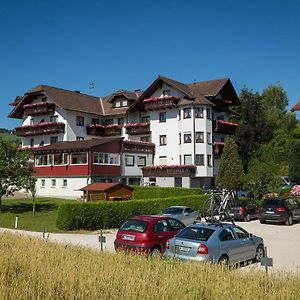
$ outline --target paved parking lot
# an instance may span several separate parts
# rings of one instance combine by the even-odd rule
[[[236,224],[244,228],[251,233],[263,237],[265,244],[268,248],[268,256],[273,258],[274,265],[273,270],[287,270],[299,273],[300,275],[300,222],[291,226],[287,226],[275,224],[260,224],[258,220],[247,223],[245,222],[236,222]],[[99,232],[92,232],[94,233],[80,234],[50,233],[46,235],[49,240],[58,242],[84,246],[100,250],[100,245],[98,241]],[[105,231],[106,240],[106,244],[104,245],[104,249],[110,251],[114,251],[113,244],[116,234],[116,230]],[[17,230],[0,229],[0,231],[8,231],[18,233],[24,235],[34,236],[42,238],[42,233],[21,231]],[[254,264],[244,269],[264,269],[258,264]]]

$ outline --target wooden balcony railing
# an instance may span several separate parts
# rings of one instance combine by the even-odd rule
[[[148,134],[151,132],[150,129],[150,123],[137,123],[133,124],[127,124],[125,125],[126,131],[127,134],[131,135]]]
[[[174,176],[183,177],[191,177],[195,176],[196,169],[196,165],[161,165],[157,166],[146,166],[142,168],[143,176],[146,177],[176,177]]]
[[[53,113],[55,109],[55,105],[54,103],[40,102],[39,103],[29,104],[24,105],[24,111],[26,115],[31,116],[35,116],[49,114]]]
[[[234,134],[236,129],[238,125],[238,124],[235,123],[222,120],[216,120],[214,121],[213,122],[213,131],[215,132],[227,134]]]
[[[155,150],[155,144],[150,142],[136,141],[124,140],[123,143],[123,152],[130,153],[141,153],[154,154]]]
[[[101,137],[108,136],[120,136],[121,134],[121,130],[122,126],[120,125],[114,124],[116,125],[105,125],[95,124],[91,124],[87,126],[87,133],[88,135],[99,136],[103,136]]]
[[[40,123],[32,125],[20,126],[15,128],[17,137],[18,136],[31,136],[49,134],[64,133],[65,131],[65,124],[62,122],[42,122],[44,123]]]
[[[171,96],[166,96],[164,97],[159,97],[144,99],[143,101],[145,109],[146,110],[155,110],[171,108],[177,105],[177,104],[180,99],[179,97]]]

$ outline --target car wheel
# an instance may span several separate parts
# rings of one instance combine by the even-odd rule
[[[255,259],[256,262],[260,262],[261,260],[264,256],[264,247],[261,245],[259,245],[256,250],[256,254]]]
[[[265,220],[261,219],[260,218],[260,223],[263,224],[267,223],[266,222]]]
[[[161,250],[157,247],[156,247],[152,249],[150,253],[150,256],[153,257],[161,257]]]
[[[246,222],[248,222],[252,219],[251,218],[250,214],[246,214],[244,218],[245,223]]]
[[[293,222],[292,215],[289,215],[285,222],[285,225],[290,226],[294,223]]]
[[[229,259],[227,255],[222,255],[219,260],[218,263],[218,264],[226,266],[227,264],[228,266],[229,260]]]

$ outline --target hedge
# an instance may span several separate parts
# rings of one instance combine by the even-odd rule
[[[144,200],[146,199],[165,198],[174,197],[174,194],[176,197],[183,196],[194,195],[198,195],[203,194],[203,190],[199,188],[193,188],[187,189],[189,188],[173,187],[150,187],[136,186],[132,186],[133,189],[134,187],[134,199],[138,200],[140,199]]]
[[[118,202],[81,203],[71,203],[61,204],[58,210],[57,225],[59,229],[64,230],[80,230],[78,229],[92,230],[113,228],[117,228],[128,218],[134,216],[146,214],[146,215],[159,213],[166,208],[173,205],[185,205],[197,210],[201,213],[203,213],[206,204],[209,197],[208,195],[189,195],[191,196],[179,197],[171,197],[163,199],[133,200]]]

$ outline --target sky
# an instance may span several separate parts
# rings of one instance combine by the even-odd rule
[[[18,95],[22,95],[40,83],[99,96],[107,95],[119,89],[146,89],[160,74],[185,83],[229,77],[238,93],[245,86],[259,92],[271,84],[280,83],[287,93],[290,103],[288,109],[300,101],[299,81],[300,77],[300,1],[256,0],[247,1],[235,0],[194,1],[190,0],[113,1],[79,0],[12,0],[8,1],[0,0],[0,128],[11,129],[20,124],[20,120],[6,118],[12,108],[8,104]],[[89,82],[94,82],[94,90],[89,89]]]

